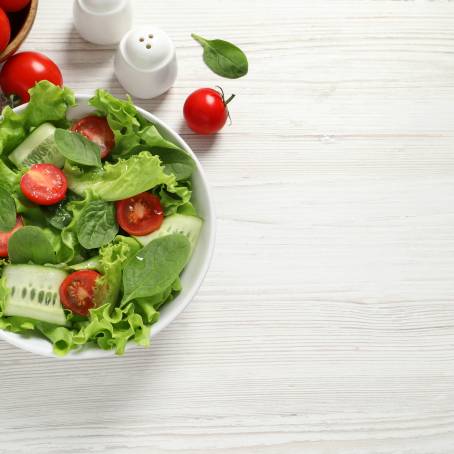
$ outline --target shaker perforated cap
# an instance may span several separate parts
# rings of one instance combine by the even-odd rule
[[[173,57],[175,53],[175,47],[171,39],[165,32],[158,28],[154,27],[142,27],[130,31],[123,39],[120,45],[120,49],[126,61],[138,69],[145,71],[153,71],[167,64]]]
[[[80,0],[80,5],[88,11],[94,14],[104,14],[112,12],[120,8],[124,5],[126,0]]]

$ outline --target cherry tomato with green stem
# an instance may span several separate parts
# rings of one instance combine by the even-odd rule
[[[202,134],[210,134],[215,133],[222,129],[229,117],[228,104],[236,95],[232,95],[225,101],[223,90],[219,88],[219,91],[209,88],[202,88],[195,91],[189,95],[185,102],[183,110],[184,116],[187,123],[190,128],[197,133]]]

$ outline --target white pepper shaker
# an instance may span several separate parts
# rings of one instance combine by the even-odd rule
[[[131,0],[74,0],[73,9],[74,25],[82,37],[86,40],[95,44],[106,45],[110,45],[119,43],[121,39],[132,27],[132,11]]]
[[[162,30],[153,26],[143,26],[129,31],[122,39],[117,50],[114,63],[115,73],[119,81],[128,93],[138,98],[147,99],[161,95],[169,89],[174,84],[177,74],[177,63],[175,46],[169,36]]]

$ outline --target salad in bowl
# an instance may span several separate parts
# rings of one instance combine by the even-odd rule
[[[90,100],[83,99],[86,106],[76,106],[76,97],[70,89],[42,81],[30,90],[30,101],[25,107],[13,110],[5,107],[0,125],[0,335],[10,341],[29,350],[45,354],[98,356],[97,352],[104,350],[122,354],[129,343],[149,346],[151,326],[156,324],[156,333],[172,320],[188,303],[199,286],[208,265],[213,243],[213,232],[204,238],[207,223],[212,221],[211,205],[199,163],[187,145],[154,117],[133,105],[130,99],[120,100],[100,88]],[[202,204],[194,202],[201,190],[205,198]],[[164,320],[160,319],[160,311],[167,312]]]

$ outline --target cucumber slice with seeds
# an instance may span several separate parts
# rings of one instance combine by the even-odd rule
[[[51,123],[44,123],[37,128],[9,155],[9,159],[19,168],[26,168],[38,163],[49,163],[61,168],[64,166],[65,160],[64,156],[59,151],[55,142],[54,135],[56,129]]]
[[[203,223],[202,219],[193,216],[178,214],[174,214],[165,218],[160,228],[156,231],[144,236],[134,236],[144,247],[154,239],[167,235],[177,233],[184,235],[189,241],[191,245],[191,254],[194,249],[198,239]]]
[[[67,275],[64,271],[48,267],[32,265],[7,265],[4,269],[3,278],[4,276],[6,286],[9,290],[9,294],[5,303],[4,314],[8,316],[17,316],[29,318],[46,322],[58,325],[66,325],[66,320],[63,308],[60,301],[59,290],[61,284]]]

